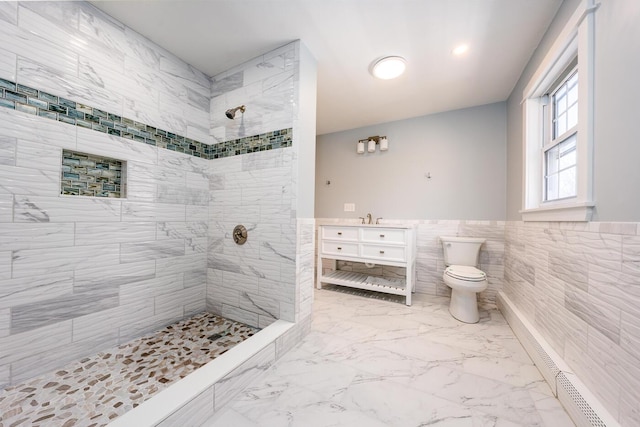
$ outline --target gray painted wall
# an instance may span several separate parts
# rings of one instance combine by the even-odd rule
[[[637,221],[640,217],[640,199],[634,195],[640,182],[640,169],[637,164],[640,157],[640,129],[637,125],[637,101],[640,97],[640,86],[637,82],[637,77],[640,73],[640,28],[637,24],[640,20],[640,3],[636,0],[602,1],[596,15],[595,88],[595,129],[594,180],[596,207],[594,220],[605,221]],[[520,220],[522,195],[522,91],[559,33],[580,2],[576,0],[565,0],[557,15],[519,80],[507,103],[508,125],[507,220]]]
[[[497,103],[488,105],[420,117],[318,136],[316,150],[316,197],[315,216],[323,218],[340,217],[353,219],[371,212],[374,218],[398,219],[504,220],[506,208],[506,103]],[[381,153],[377,147],[375,153],[356,154],[356,141],[374,135],[386,135],[389,140],[389,150]],[[356,212],[344,212],[344,203],[356,203]],[[426,172],[431,174],[431,180],[425,177]]]

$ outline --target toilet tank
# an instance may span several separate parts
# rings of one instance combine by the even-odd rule
[[[441,236],[440,239],[443,245],[445,265],[461,265],[477,267],[478,263],[480,248],[485,241],[483,238],[463,237],[453,237]]]

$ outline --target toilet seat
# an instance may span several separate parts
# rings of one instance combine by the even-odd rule
[[[481,282],[486,280],[486,273],[472,266],[453,265],[445,268],[445,275],[446,275],[455,279],[472,282]]]

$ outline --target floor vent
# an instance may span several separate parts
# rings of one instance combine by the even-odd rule
[[[551,388],[553,392],[565,408],[577,427],[620,427],[620,425],[601,404],[590,390],[571,371],[559,354],[555,352],[529,321],[525,318],[504,293],[500,292],[497,297],[497,305],[517,337]]]
[[[580,391],[576,388],[572,379],[568,378],[568,373],[561,372],[557,378],[558,398],[564,397],[560,400],[571,401],[572,405],[566,409],[577,425],[581,425],[597,427],[610,427],[612,424],[604,422],[589,403],[585,399]]]

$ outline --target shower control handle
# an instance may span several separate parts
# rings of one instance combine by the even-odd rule
[[[237,225],[233,230],[232,235],[234,242],[239,245],[243,245],[247,240],[248,234],[246,227],[242,225]]]

